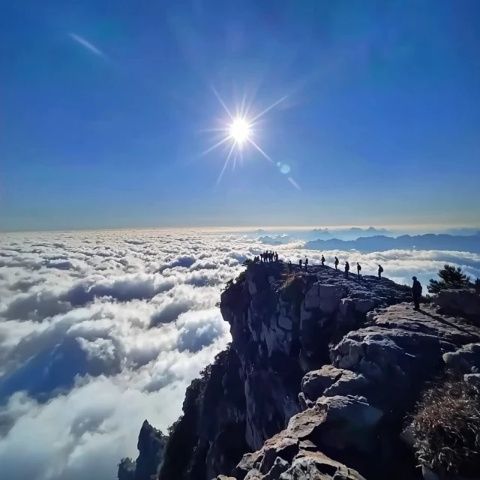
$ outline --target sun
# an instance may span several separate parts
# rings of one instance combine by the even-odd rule
[[[241,147],[246,141],[250,140],[252,133],[252,126],[246,118],[240,117],[235,117],[228,127],[229,136],[237,145]]]
[[[278,105],[286,100],[288,96],[283,96],[256,114],[252,114],[246,96],[243,97],[240,103],[236,105],[234,109],[230,109],[219,95],[215,88],[212,87],[212,90],[227,116],[220,121],[218,127],[207,129],[207,131],[215,132],[216,142],[208,148],[201,154],[202,156],[220,148],[225,150],[225,160],[223,166],[217,179],[217,184],[219,184],[228,166],[232,164],[232,170],[235,170],[237,163],[243,164],[245,154],[244,147],[251,147],[273,166],[277,166],[282,174],[288,175],[287,179],[295,188],[300,189],[300,188],[293,178],[289,175],[290,169],[288,164],[281,162],[274,162],[272,158],[266,153],[258,143],[257,137],[261,131],[259,130],[260,120],[264,116]]]

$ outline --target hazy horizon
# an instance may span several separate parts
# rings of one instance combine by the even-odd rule
[[[441,233],[459,230],[468,230],[473,233],[480,229],[480,224],[421,224],[368,224],[363,224],[321,225],[322,224],[300,225],[248,225],[243,226],[223,225],[214,226],[210,225],[190,225],[168,226],[159,226],[151,225],[147,226],[119,227],[112,226],[85,228],[68,228],[40,229],[32,230],[28,229],[6,230],[0,229],[0,233],[21,233],[52,232],[81,232],[138,230],[141,231],[148,230],[171,231],[187,231],[189,230],[203,232],[254,232],[259,230],[272,231],[306,231],[318,229],[326,229],[334,232],[337,230],[357,228],[360,229],[384,229],[417,233]]]

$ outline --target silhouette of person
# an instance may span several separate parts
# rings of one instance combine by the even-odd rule
[[[418,281],[416,276],[411,277],[413,281],[412,288],[412,295],[414,304],[414,308],[415,310],[419,310],[420,306],[420,302],[422,293],[422,286],[420,282]]]
[[[305,258],[305,271],[307,271],[308,267],[308,258]]]
[[[291,272],[292,270],[292,263],[290,259],[288,262],[288,271]]]
[[[382,275],[383,271],[383,267],[379,264],[378,265],[378,278],[380,279]]]
[[[361,267],[362,266],[358,263],[360,262],[357,262],[357,276],[360,277]]]
[[[345,277],[348,278],[349,274],[350,266],[348,261],[346,261],[345,264]]]
[[[301,270],[302,267],[302,259],[299,260],[299,266]]]
[[[321,261],[321,265],[324,266],[325,260],[325,258],[322,254]]]
[[[337,257],[335,256],[334,264],[335,266],[335,270],[337,270],[338,269],[339,261]]]

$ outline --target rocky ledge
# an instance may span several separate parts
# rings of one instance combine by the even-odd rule
[[[307,272],[279,263],[251,264],[239,278],[227,286],[221,297],[221,310],[224,318],[231,325],[232,343],[187,391],[181,419],[172,428],[158,472],[159,480],[263,479],[413,479],[422,477],[413,452],[408,425],[415,404],[426,384],[448,368],[468,377],[470,383],[478,385],[480,368],[480,322],[469,306],[468,319],[438,313],[436,304],[426,304],[417,312],[410,306],[410,290],[387,279],[351,276],[348,280],[343,274],[328,267],[313,267]],[[457,304],[454,314],[463,313]]]

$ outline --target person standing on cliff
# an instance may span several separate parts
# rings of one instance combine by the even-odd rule
[[[307,271],[308,267],[308,259],[306,256],[305,261],[305,271]]]
[[[335,255],[334,266],[335,264],[335,270],[338,270],[339,260]]]
[[[349,274],[350,266],[348,261],[346,261],[345,264],[345,277],[348,278],[349,276]]]
[[[322,255],[321,260],[321,264],[323,267],[325,263],[325,259],[324,255]]]
[[[420,303],[422,292],[422,286],[420,282],[418,281],[416,276],[411,277],[413,281],[412,288],[412,294],[414,305],[414,309],[419,311],[420,307]]]
[[[357,277],[360,278],[361,266],[358,261],[357,263]]]
[[[300,258],[299,263],[300,271],[302,268],[302,258],[301,260]]]
[[[380,279],[382,275],[383,271],[383,267],[379,264],[378,265],[378,278]]]

